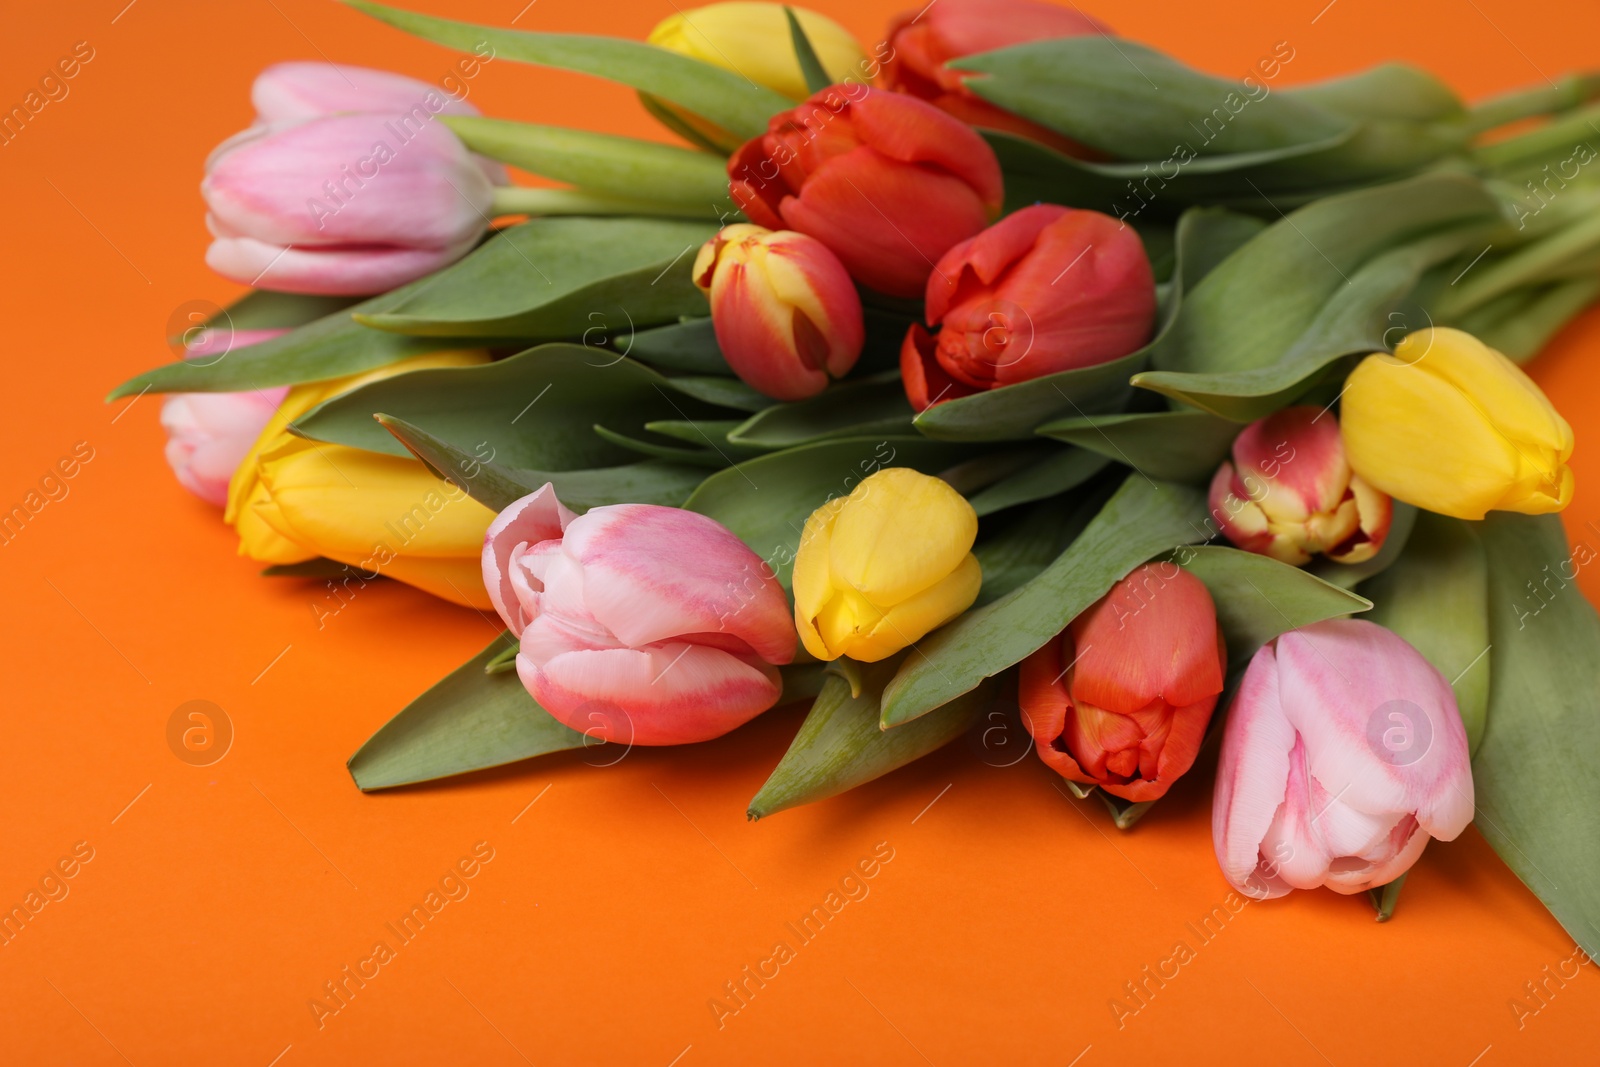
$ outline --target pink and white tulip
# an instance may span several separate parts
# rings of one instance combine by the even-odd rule
[[[474,116],[481,114],[476,107],[434,85],[401,74],[370,68],[321,62],[295,61],[273,64],[262,71],[252,84],[251,99],[261,123],[312,118],[345,112],[381,113],[386,115],[431,114]]]
[[[1259,650],[1251,661],[1229,713],[1223,739],[1213,809],[1214,846],[1226,879],[1241,892],[1260,900],[1320,886],[1349,895],[1386,884],[1408,871],[1432,837],[1453,840],[1474,817],[1474,794],[1466,738],[1450,683],[1414,648],[1397,635],[1369,621],[1337,618],[1285,633]]]
[[[287,386],[235,393],[193,393],[169,395],[163,402],[159,420],[168,437],[164,454],[179,483],[202,499],[220,507],[225,505],[231,477],[287,394]],[[280,329],[241,330],[208,328],[198,333],[184,351],[184,359],[217,360],[236,349],[265,341],[288,331]]]
[[[700,249],[693,267],[694,283],[708,294],[718,344],[729,365],[744,382],[765,395],[780,400],[799,400],[822,392],[833,378],[843,377],[856,363],[864,342],[864,320],[859,294],[839,258],[817,239],[794,231],[773,231],[746,223],[726,226]]]
[[[1297,566],[1309,562],[1314,554],[1324,554],[1336,562],[1351,564],[1370,560],[1381,548],[1392,524],[1393,500],[1354,474],[1345,456],[1338,421],[1331,413],[1314,405],[1285,408],[1246,427],[1232,443],[1232,462],[1224,461],[1213,478],[1209,493],[1212,517],[1228,540],[1238,547]]]
[[[491,601],[521,644],[516,664],[521,681],[540,705],[565,725],[611,743],[666,745],[708,740],[728,732],[774,705],[782,693],[777,665],[792,661],[797,638],[785,594],[763,561],[725,527],[705,516],[671,507],[631,504],[597,507],[578,517],[562,505],[549,484],[508,506],[488,528],[483,554],[483,576]]]

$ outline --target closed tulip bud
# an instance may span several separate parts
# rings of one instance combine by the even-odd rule
[[[363,295],[385,291],[429,273],[460,258],[476,244],[489,226],[493,186],[477,160],[449,130],[435,121],[420,123],[411,117],[356,113],[274,123],[252,128],[223,143],[209,158],[202,186],[213,240],[206,257],[209,266],[230,280],[276,290],[327,295]]]
[[[1212,598],[1202,581],[1172,562],[1139,566],[1070,624],[1066,631],[1022,662],[1019,679],[1019,699],[1025,723],[1044,762],[1062,776],[1134,802],[1157,800],[1193,765],[1224,682],[1225,652]]]
[[[785,595],[769,567],[729,530],[708,517],[676,508],[638,504],[602,506],[576,517],[559,502],[549,484],[502,510],[484,536],[481,558],[482,580],[497,611],[520,641],[516,670],[529,692],[546,711],[570,727],[609,742],[664,746],[719,737],[772,706],[782,693],[777,667],[793,659],[796,641]]]
[[[970,73],[947,68],[947,62],[969,55],[1045,39],[1109,33],[1105,26],[1076,9],[1028,0],[941,0],[918,10],[904,12],[891,21],[879,86],[922,98],[965,122],[1030,138],[1080,157],[1092,154],[1070,140],[983,100],[962,84]]]
[[[406,116],[423,122],[437,115],[477,116],[480,110],[458,96],[426,82],[392,72],[348,65],[319,62],[295,61],[274,64],[264,69],[253,82],[250,97],[260,122],[267,123],[306,119],[347,112],[381,113],[387,116]]]
[[[344,563],[372,578],[381,575],[408,583],[447,600],[484,609],[491,605],[478,576],[482,537],[494,513],[434,475],[418,460],[303,439],[287,432],[289,424],[320,403],[366,383],[408,371],[488,362],[487,354],[476,351],[432,353],[347,378],[292,387],[230,481],[225,518],[240,536],[240,554],[262,563],[287,564],[323,557]]]
[[[1386,884],[1408,871],[1431,837],[1453,840],[1474,817],[1474,793],[1465,734],[1450,683],[1417,651],[1395,634],[1369,621],[1337,618],[1285,633],[1256,652],[1233,701],[1224,732],[1213,805],[1215,851],[1229,883],[1258,900],[1321,886],[1349,895]]]
[[[841,263],[820,241],[792,231],[775,232],[745,223],[725,227],[701,248],[692,269],[696,285],[708,294],[718,346],[737,376],[759,392],[779,400],[798,400],[821,392],[831,379],[844,376],[854,365],[863,346],[864,328],[860,297]]]
[[[831,660],[844,656],[863,662],[876,662],[900,651],[966,610],[976,600],[982,580],[981,568],[971,549],[977,534],[977,517],[971,505],[945,481],[907,468],[887,468],[864,479],[848,496],[833,499],[815,511],[805,524],[794,566],[795,621],[806,649],[818,659]]]
[[[999,211],[1003,196],[1002,176],[995,153],[974,129],[918,99],[858,85],[835,85],[816,94],[795,108],[771,117],[766,134],[746,142],[729,160],[730,194],[753,223],[772,229],[793,229],[818,239],[836,254],[854,279],[871,288],[898,297],[920,297],[934,264],[949,248],[979,232]]]
[[[159,420],[168,437],[164,454],[179,483],[200,498],[219,507],[226,503],[229,481],[286,394],[286,386],[244,392],[172,394],[163,401]],[[279,329],[235,330],[196,330],[193,341],[185,347],[184,358],[219,358],[229,351],[264,341],[287,331]]]
[[[1391,526],[1393,500],[1352,473],[1346,460],[1337,420],[1327,409],[1299,405],[1280,411],[1247,426],[1232,443],[1232,461],[1221,464],[1210,486],[1211,514],[1222,532],[1235,546],[1297,566],[1309,562],[1313,555],[1322,554],[1339,563],[1353,564],[1371,559],[1381,548]]]
[[[1350,466],[1366,483],[1408,504],[1463,519],[1477,520],[1493,509],[1535,514],[1562,511],[1571,501],[1575,481],[1567,462],[1574,448],[1573,431],[1536,384],[1505,356],[1458,329],[1429,328],[1406,335],[1391,355],[1380,353],[1366,357],[1349,376],[1341,401],[1341,431]]]
[[[809,93],[795,50],[782,4],[750,2],[722,2],[675,12],[657,25],[647,37],[650,44],[738,74],[752,82],[798,101]],[[851,33],[832,19],[806,8],[791,7],[824,70],[834,82],[853,76],[861,79],[866,62],[862,49]]]
[[[1022,209],[947,251],[927,281],[925,312],[928,324],[941,327],[935,336],[913,323],[902,346],[901,369],[909,400],[918,411],[944,401],[1058,372],[1113,360],[1140,348],[1151,336],[1156,308],[1154,278],[1144,246],[1135,231],[1098,212],[1041,204]]]

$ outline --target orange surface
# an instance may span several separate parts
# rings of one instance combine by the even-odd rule
[[[0,203],[5,204],[7,372],[0,504],[9,509],[78,446],[93,456],[0,556],[6,627],[0,902],[21,901],[64,856],[93,854],[0,957],[0,1063],[256,1065],[457,1062],[488,1064],[1023,1063],[1509,1064],[1591,1062],[1600,1010],[1600,976],[1549,981],[1573,943],[1474,832],[1424,854],[1392,923],[1378,927],[1365,900],[1312,892],[1249,906],[1203,944],[1194,927],[1229,893],[1211,857],[1208,775],[1195,772],[1134,833],[1118,834],[1094,805],[1068,803],[1036,758],[994,767],[964,743],[836,801],[748,825],[743,808],[786,745],[800,714],[777,712],[718,742],[676,751],[639,751],[603,770],[573,753],[434,787],[363,797],[345,774],[343,760],[406,700],[482,645],[497,626],[393,583],[374,584],[318,629],[316,584],[258,578],[214,513],[182,491],[163,467],[155,398],[103,406],[110,385],[164,358],[168,315],[191,299],[226,301],[236,290],[207,271],[198,179],[209,147],[249,122],[248,82],[270,60],[325,57],[440,78],[452,55],[317,1],[96,0],[15,10],[0,41],[0,104],[9,108],[81,40],[95,56],[0,157]],[[1296,49],[1285,80],[1306,80],[1394,58],[1426,63],[1471,98],[1597,63],[1600,11],[1584,0],[1531,6],[1511,0],[1325,0],[1084,3],[1124,32],[1222,74],[1241,72],[1284,39]],[[628,91],[587,79],[496,62],[476,80],[473,99],[492,114],[657,136]],[[1600,539],[1599,316],[1561,337],[1535,372],[1578,428],[1578,496],[1567,518],[1575,539]],[[519,26],[643,35],[671,2],[537,0],[521,11]],[[229,752],[209,768],[181,763],[165,739],[173,710],[196,698],[222,707],[236,732]],[[402,945],[387,928],[476,848],[492,857],[416,938]],[[809,944],[788,928],[876,851],[891,858]],[[796,954],[719,1024],[709,1004],[781,940]],[[309,1004],[383,940],[394,956],[320,1024]],[[1182,942],[1195,954],[1119,1026],[1110,1005]],[[817,0],[870,43],[899,2]],[[525,0],[449,4],[449,14],[507,24]],[[1519,1022],[1510,1005],[1529,981],[1548,981],[1545,1006]]]

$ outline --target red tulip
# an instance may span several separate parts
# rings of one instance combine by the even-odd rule
[[[992,149],[972,128],[916,98],[857,85],[834,85],[794,108],[771,118],[767,133],[744,144],[729,160],[730,194],[753,223],[767,228],[797,230],[821,241],[839,257],[853,278],[872,289],[900,297],[919,297],[936,260],[954,245],[978,233],[998,213],[1003,197],[1001,170]]]
[[[1109,32],[1103,25],[1079,11],[1028,0],[940,0],[917,11],[904,12],[891,21],[887,39],[892,49],[883,64],[880,87],[917,96],[969,124],[1000,130],[1037,140],[1078,157],[1096,154],[1061,135],[984,101],[961,84],[970,74],[945,67],[953,59],[1038,40]]]
[[[1061,371],[1110,361],[1136,350],[1150,338],[1156,309],[1154,278],[1142,242],[1133,230],[1101,213],[1038,203],[1013,214],[945,253],[926,286],[926,313],[928,324],[942,326],[936,338],[914,323],[902,345],[901,366],[908,396],[919,411],[936,403]]]
[[[1067,631],[1021,663],[1019,698],[1024,721],[1044,762],[1067,779],[1099,786],[1112,794],[1135,802],[1159,799],[1193,763],[1223,685],[1225,653],[1211,595],[1199,579],[1172,563],[1143,564],[1070,624]]]

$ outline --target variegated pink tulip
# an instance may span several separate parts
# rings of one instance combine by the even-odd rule
[[[1380,551],[1392,523],[1393,500],[1352,473],[1346,458],[1336,417],[1315,405],[1285,408],[1246,427],[1233,442],[1232,461],[1222,463],[1209,486],[1212,518],[1227,539],[1241,549],[1266,555],[1292,565],[1304,564],[1318,553],[1340,563],[1362,563]]]
[[[1397,635],[1367,620],[1335,619],[1285,633],[1255,653],[1230,710],[1223,739],[1213,807],[1213,844],[1228,882],[1258,900],[1322,886],[1347,895],[1387,884],[1410,869],[1431,837],[1453,840],[1474,817],[1474,793],[1466,738],[1450,683],[1418,651]]]
[[[159,420],[168,437],[164,453],[179,483],[200,498],[220,507],[226,504],[230,479],[287,393],[287,386],[235,393],[194,393],[169,395],[163,402]],[[277,329],[232,330],[208,328],[197,333],[184,352],[185,359],[217,360],[233,350],[261,342],[288,331]]]
[[[783,691],[776,665],[792,661],[797,637],[785,595],[769,568],[731,532],[710,518],[677,508],[640,504],[604,505],[577,517],[562,505],[549,484],[507,507],[488,528],[483,555],[484,580],[491,600],[520,643],[516,669],[529,692],[552,716],[572,728],[609,742],[664,746],[719,737],[774,705]]]
[[[708,294],[718,344],[729,365],[742,380],[758,391],[777,400],[798,400],[820,393],[833,378],[842,377],[857,363],[865,336],[860,296],[840,260],[818,240],[794,231],[774,231],[745,223],[725,227],[699,250],[693,269],[695,284]]]

